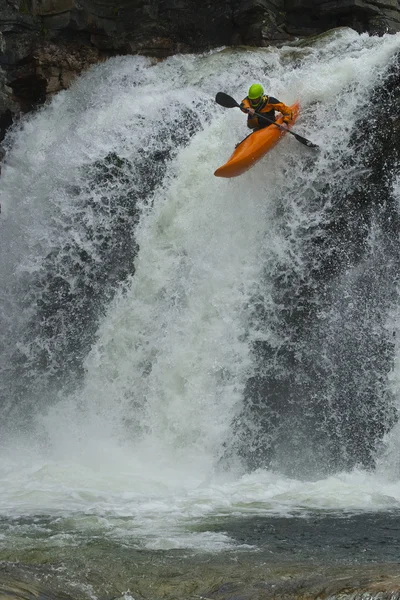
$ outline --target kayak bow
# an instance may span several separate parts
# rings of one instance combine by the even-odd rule
[[[273,125],[267,127],[254,132],[245,138],[235,149],[229,160],[215,171],[214,175],[218,177],[232,178],[242,174],[251,168],[284,137],[287,131],[279,128]],[[300,106],[298,101],[290,107],[293,114],[293,118],[289,125],[289,129],[294,124],[299,114]],[[276,123],[280,126],[283,122],[283,117],[281,116],[276,119]]]

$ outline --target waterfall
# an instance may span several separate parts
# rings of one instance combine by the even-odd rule
[[[221,49],[199,56],[174,56],[160,63],[141,57],[117,57],[92,69],[38,112],[25,118],[7,137],[7,156],[2,175],[1,255],[0,398],[5,418],[0,426],[4,473],[13,474],[14,485],[0,492],[0,509],[35,511],[37,497],[15,501],[25,476],[48,510],[84,510],[86,489],[101,488],[98,510],[125,511],[127,493],[151,511],[144,499],[150,494],[166,499],[171,494],[194,494],[186,500],[220,506],[224,493],[230,496],[229,505],[256,497],[269,487],[268,503],[277,494],[304,490],[304,479],[326,482],[315,488],[319,506],[330,503],[333,477],[341,506],[346,506],[348,486],[359,487],[360,477],[386,507],[388,493],[377,480],[376,461],[397,419],[397,392],[390,383],[396,364],[397,241],[389,241],[385,225],[390,209],[365,208],[354,199],[373,169],[366,159],[374,149],[356,135],[374,110],[372,100],[400,46],[400,36],[371,37],[340,28],[317,40],[277,48],[255,49]],[[216,91],[225,91],[240,101],[253,81],[262,81],[266,90],[287,104],[299,99],[302,109],[294,129],[320,146],[317,153],[288,136],[249,172],[232,181],[215,178],[212,172],[228,158],[235,144],[246,135],[245,117],[238,110],[224,110],[213,102]],[[350,505],[362,506],[363,500],[355,492]],[[58,492],[50,485],[53,479],[62,484]]]

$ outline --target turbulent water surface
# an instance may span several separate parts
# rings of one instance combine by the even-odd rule
[[[371,564],[398,561],[400,490],[398,419],[398,239],[390,237],[378,206],[364,221],[345,201],[368,180],[368,139],[358,148],[355,135],[362,116],[374,110],[370,97],[384,83],[388,68],[400,48],[400,36],[368,37],[343,28],[311,42],[281,48],[221,50],[201,56],[177,56],[156,64],[143,57],[114,58],[93,69],[10,133],[1,184],[0,397],[3,417],[0,426],[0,556],[4,581],[38,582],[79,597],[190,597],[270,594],[289,577],[304,577],[312,588],[317,572],[344,573]],[[317,153],[288,136],[252,170],[237,179],[225,180],[212,176],[246,132],[244,114],[215,105],[215,92],[224,90],[240,101],[252,81],[264,81],[266,90],[288,104],[298,99],[303,107],[295,129],[321,147]],[[392,188],[386,201],[397,210],[399,191],[395,173],[386,174]],[[340,225],[344,210],[353,229]]]

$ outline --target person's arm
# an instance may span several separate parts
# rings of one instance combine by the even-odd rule
[[[287,124],[288,124],[292,121],[293,115],[291,109],[286,105],[275,98],[270,96],[268,100],[268,103],[273,106],[274,110],[282,113],[283,117],[283,122]]]
[[[254,114],[254,109],[252,109],[248,98],[246,97],[240,104],[240,108],[242,111],[243,112],[249,114]]]
[[[248,115],[247,126],[249,129],[253,129],[258,126],[258,120],[256,116],[254,116],[255,111],[254,110],[251,106],[249,101],[247,97],[240,103],[240,108],[242,111]]]

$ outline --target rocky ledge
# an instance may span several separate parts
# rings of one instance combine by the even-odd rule
[[[161,58],[179,52],[196,52],[223,45],[242,45],[265,46],[320,33],[338,26],[349,26],[357,30],[376,34],[400,32],[400,12],[397,0],[206,0],[201,3],[191,0],[0,0],[0,142],[16,115],[28,111],[44,102],[48,96],[68,87],[73,78],[93,64],[115,54],[143,54]]]

